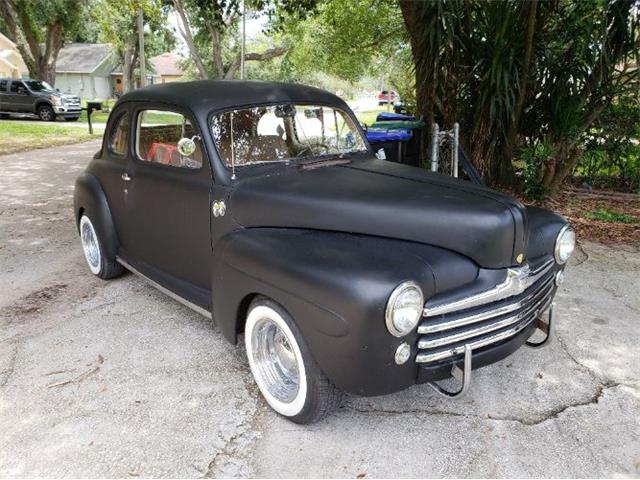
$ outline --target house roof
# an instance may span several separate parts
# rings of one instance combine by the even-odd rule
[[[3,45],[7,45],[9,49],[10,48],[16,48],[16,44],[5,35],[0,32],[0,46]]]
[[[66,72],[73,73],[90,73],[96,70],[112,53],[112,46],[108,44],[71,43],[66,45],[60,50],[56,64],[56,73]]]
[[[179,67],[179,62],[183,59],[179,56],[171,52],[167,52],[151,58],[149,60],[155,72],[161,76],[169,75],[174,76],[180,76],[184,74],[183,69]]]

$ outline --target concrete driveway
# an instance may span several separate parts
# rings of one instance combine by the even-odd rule
[[[337,477],[639,477],[640,468],[640,254],[586,243],[572,261],[558,299],[558,337],[549,348],[537,351],[523,348],[502,362],[475,372],[470,395],[460,402],[440,398],[426,385],[388,396],[373,398],[350,397],[337,413],[324,422],[306,427],[294,425],[270,412],[251,379],[242,348],[229,345],[211,322],[173,301],[130,274],[106,283],[92,276],[85,265],[71,214],[73,181],[99,146],[96,142],[0,157],[0,477],[200,477],[204,476]]]

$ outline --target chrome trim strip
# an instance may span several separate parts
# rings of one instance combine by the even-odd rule
[[[479,337],[491,332],[514,324],[524,319],[533,313],[537,317],[547,306],[551,300],[547,294],[523,311],[515,315],[509,316],[488,325],[471,329],[455,334],[433,339],[419,339],[418,346],[419,349],[429,349],[459,342],[475,337]]]
[[[548,272],[554,264],[554,260],[550,260],[532,273],[528,265],[520,268],[507,270],[507,277],[503,283],[497,285],[493,288],[462,299],[442,304],[430,306],[427,302],[423,310],[423,317],[430,317],[490,303],[523,293],[529,287]]]
[[[491,344],[496,343],[514,336],[523,330],[533,322],[536,318],[534,315],[532,318],[514,326],[509,329],[483,339],[479,339],[453,348],[436,352],[428,353],[420,352],[416,357],[416,363],[428,363],[444,359],[464,353],[466,345],[469,345],[472,350],[480,348]]]
[[[438,321],[440,322],[423,321],[419,326],[417,332],[423,334],[435,333],[448,330],[459,327],[468,325],[509,313],[513,312],[526,306],[526,304],[534,298],[540,295],[547,295],[552,288],[553,277],[550,277],[535,291],[524,298],[512,303],[507,304],[488,311],[462,317],[457,319]],[[543,293],[540,293],[544,290],[547,290]]]
[[[182,304],[188,307],[206,317],[212,320],[212,314],[205,309],[185,299],[174,292],[164,287],[140,272],[120,257],[116,257],[116,261],[136,275],[147,281],[152,286]]]

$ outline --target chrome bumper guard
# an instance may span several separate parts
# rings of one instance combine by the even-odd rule
[[[468,390],[471,384],[472,370],[472,344],[468,343],[463,346],[464,355],[461,367],[457,364],[452,365],[451,376],[463,385],[456,391],[450,391],[446,389],[434,382],[429,382],[428,385],[434,389],[437,393],[449,398],[458,398],[463,396]],[[524,344],[532,348],[541,348],[549,345],[553,332],[555,306],[555,302],[551,302],[548,311],[547,322],[543,321],[539,315],[536,319],[536,327],[545,334],[545,338],[537,342],[528,341]]]
[[[451,375],[463,385],[455,392],[449,391],[434,383],[429,384],[438,392],[449,397],[461,396],[468,388],[471,380],[472,360],[473,351],[505,342],[533,325],[545,333],[544,340],[534,342],[530,340],[525,344],[536,349],[546,345],[551,341],[554,312],[553,296],[556,288],[554,263],[551,259],[533,270],[528,266],[508,270],[505,280],[491,289],[469,296],[455,299],[445,303],[429,302],[424,306],[423,319],[417,330],[419,336],[417,344],[418,352],[415,358],[417,364],[436,364],[449,361],[453,363]],[[548,310],[547,321],[541,319]]]

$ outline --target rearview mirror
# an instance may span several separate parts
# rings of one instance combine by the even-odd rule
[[[188,157],[192,155],[196,150],[196,144],[193,138],[181,138],[177,144],[177,149],[181,156]]]

